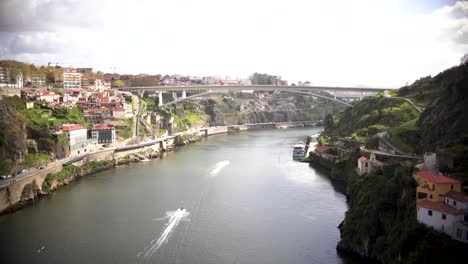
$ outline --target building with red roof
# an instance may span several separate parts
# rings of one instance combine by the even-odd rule
[[[416,179],[418,183],[417,192],[417,200],[422,199],[427,199],[435,202],[443,200],[443,196],[451,191],[461,192],[461,181],[447,176],[441,175],[436,175],[428,171],[418,171],[416,174]]]
[[[91,129],[91,134],[93,139],[97,140],[98,144],[113,144],[115,141],[115,128],[112,126],[110,126],[102,124],[97,124],[99,125],[94,125]]]
[[[375,153],[371,153],[370,157],[368,160],[366,157],[362,156],[358,159],[357,164],[357,168],[356,170],[360,176],[361,175],[367,173],[372,173],[376,171],[384,169],[383,168],[383,162],[380,161],[376,159]]]
[[[417,220],[422,223],[439,231],[450,235],[452,238],[468,244],[468,197],[465,193],[461,192],[461,181],[447,176],[434,174],[428,171],[420,171],[416,173],[416,178],[419,184],[417,188]]]

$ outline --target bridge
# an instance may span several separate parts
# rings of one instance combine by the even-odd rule
[[[348,106],[352,106],[348,103],[337,99],[336,92],[360,92],[361,94],[360,98],[364,97],[365,93],[375,93],[398,89],[396,88],[382,88],[360,87],[349,87],[327,86],[305,86],[283,85],[192,85],[188,86],[156,86],[134,87],[122,87],[118,90],[136,92],[141,94],[146,91],[159,92],[159,106],[163,106],[162,96],[163,92],[173,92],[174,101],[170,103],[174,103],[191,98],[217,92],[239,91],[277,91],[298,93],[323,98],[347,105]],[[319,91],[326,91],[334,93],[334,97],[333,98],[318,94]],[[194,92],[199,92],[200,94],[187,97],[187,91]],[[182,99],[177,99],[177,92],[182,92]]]

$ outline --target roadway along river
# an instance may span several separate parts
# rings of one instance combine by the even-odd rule
[[[345,197],[337,191],[326,177],[309,166],[292,160],[292,148],[294,144],[317,131],[317,129],[293,129],[268,131],[242,132],[238,134],[213,136],[201,142],[177,149],[160,160],[126,165],[83,178],[59,190],[31,206],[12,214],[0,217],[0,253],[2,264],[11,263],[198,263],[202,264],[245,263],[343,263],[335,249],[339,236],[338,225],[342,220],[347,209]]]

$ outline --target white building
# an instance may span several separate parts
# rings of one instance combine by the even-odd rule
[[[15,78],[12,79],[12,74],[7,68],[1,67],[0,68],[0,87],[9,87],[22,88],[23,86],[23,76],[21,71],[20,71],[16,74]]]
[[[366,157],[362,156],[358,159],[357,164],[357,171],[359,175],[361,175],[365,173],[370,173],[374,172],[378,170],[382,170],[383,168],[383,163],[380,161],[376,159],[376,157],[375,153],[371,153],[370,157],[368,160]]]
[[[77,89],[81,88],[81,73],[77,73],[75,69],[71,68],[64,68],[63,73],[63,88],[68,89]]]
[[[467,213],[468,211],[468,197],[464,193],[453,191],[451,191],[444,195],[443,202],[437,202],[426,199],[417,200],[417,220],[422,223],[439,231],[445,233],[455,239],[468,244],[468,223],[467,225],[468,217]]]
[[[31,81],[32,87],[38,88],[41,87],[45,87],[46,85],[46,77],[44,75],[36,74],[32,76]]]
[[[59,130],[68,138],[69,144],[69,150],[70,154],[80,154],[82,150],[86,153],[86,148],[88,144],[87,134],[87,129],[83,126],[79,124],[64,124],[60,126],[59,125]]]

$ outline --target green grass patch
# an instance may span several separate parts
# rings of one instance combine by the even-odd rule
[[[40,164],[44,164],[45,162],[51,158],[51,155],[47,153],[27,153],[24,158],[23,162],[21,162],[20,167],[25,168],[30,168],[36,166]]]
[[[411,120],[391,129],[390,130],[390,137],[392,142],[399,148],[403,151],[413,153],[418,151],[417,146],[420,137],[419,130],[417,124],[418,118],[414,118],[416,119]]]

